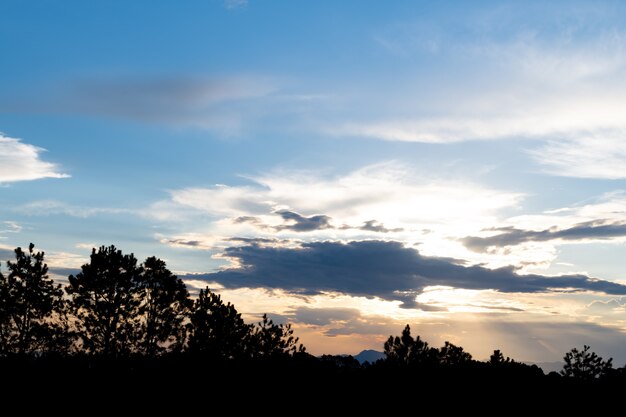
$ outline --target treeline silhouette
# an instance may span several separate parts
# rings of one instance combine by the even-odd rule
[[[80,273],[68,277],[69,284],[64,288],[49,277],[43,252],[36,252],[32,243],[26,252],[19,248],[15,249],[15,260],[7,263],[8,275],[0,274],[0,357],[43,357],[81,355],[109,359],[141,357],[152,358],[182,352],[214,359],[226,360],[287,357],[305,351],[294,335],[290,325],[276,324],[264,315],[262,321],[255,325],[246,324],[233,305],[222,301],[221,296],[205,288],[195,300],[191,299],[184,283],[167,268],[165,262],[150,256],[140,265],[133,254],[124,254],[113,246],[93,249],[89,263],[83,265]]]
[[[479,383],[497,390],[509,386],[521,384],[540,391],[545,387],[574,388],[623,384],[626,379],[626,369],[613,369],[612,359],[604,360],[585,346],[565,354],[563,371],[546,375],[539,367],[514,361],[496,350],[487,361],[477,361],[461,347],[448,342],[439,348],[432,347],[418,336],[413,338],[408,324],[399,336],[390,336],[384,345],[385,358],[372,363],[359,363],[353,356],[327,355],[315,357],[307,353],[289,324],[276,324],[265,315],[259,323],[247,324],[234,306],[206,287],[192,300],[183,281],[174,275],[162,260],[150,256],[142,264],[131,254],[124,254],[114,246],[93,249],[89,260],[76,275],[70,275],[64,287],[49,276],[44,254],[31,244],[27,250],[15,249],[15,259],[6,263],[7,274],[0,273],[0,379],[3,383],[18,384],[32,380],[45,381],[49,384],[75,384],[77,380],[90,384],[114,380],[118,386],[128,385],[147,387],[164,380],[186,382],[191,375],[202,375],[201,382],[217,392],[234,385],[244,391],[267,385],[293,393],[304,381],[325,381],[322,386],[388,395],[404,394],[407,387],[426,389],[454,383],[469,387]]]

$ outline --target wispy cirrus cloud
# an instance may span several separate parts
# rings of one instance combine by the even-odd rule
[[[325,126],[327,134],[393,141],[446,144],[480,140],[485,141],[516,139],[530,140],[526,146],[528,153],[545,173],[559,176],[606,179],[625,178],[626,157],[623,148],[626,126],[620,110],[626,106],[626,33],[614,17],[617,11],[606,5],[588,7],[577,5],[570,10],[556,13],[552,6],[546,5],[530,7],[546,14],[546,19],[527,21],[521,18],[530,8],[508,5],[468,16],[401,22],[380,30],[373,39],[376,45],[407,64],[418,63],[423,66],[417,79],[407,77],[378,91],[371,89],[358,99],[366,109],[361,116],[353,114]],[[465,67],[462,77],[446,68]]]
[[[0,134],[0,183],[8,183],[41,179],[46,178],[68,178],[67,174],[61,173],[57,164],[45,161],[40,158],[45,149],[29,144],[23,142],[19,139],[11,138]]]
[[[16,210],[23,215],[32,216],[40,216],[65,215],[73,217],[84,218],[105,214],[136,214],[135,210],[124,208],[98,207],[74,205],[64,202],[56,200],[38,200],[19,206]]]
[[[620,129],[584,134],[578,137],[568,138],[561,140],[549,140],[538,147],[529,152],[532,157],[541,164],[545,172],[556,175],[579,178],[589,178],[615,180],[626,178],[626,126],[621,126]],[[621,108],[621,104],[615,106],[614,109]]]

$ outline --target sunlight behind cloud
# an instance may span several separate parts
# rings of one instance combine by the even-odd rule
[[[479,230],[496,222],[500,211],[516,209],[523,197],[522,193],[506,192],[463,181],[442,180],[425,176],[405,165],[396,163],[384,163],[366,167],[343,175],[327,176],[304,172],[279,172],[250,178],[257,185],[229,187],[193,188],[173,191],[171,201],[155,203],[146,214],[157,219],[171,219],[182,209],[184,213],[191,209],[199,216],[192,222],[194,230],[185,231],[169,237],[159,237],[164,243],[209,249],[223,247],[224,241],[220,236],[232,236],[305,240],[371,238],[400,238],[412,244],[418,244],[427,253],[451,256],[445,250],[458,245],[448,237]],[[282,227],[278,228],[284,221],[278,213],[277,208],[286,208],[310,215],[327,215],[331,226],[299,232]],[[203,222],[203,232],[198,232],[198,220],[204,216],[209,216]],[[255,220],[241,222],[242,215]],[[383,224],[378,227],[364,227],[365,224]]]

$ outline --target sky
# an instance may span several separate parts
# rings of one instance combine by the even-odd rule
[[[519,361],[558,362],[569,348],[586,344],[621,367],[626,361],[626,75],[626,6],[623,2],[353,1],[192,0],[188,1],[3,1],[0,11],[0,260],[11,259],[13,248],[33,243],[45,252],[52,275],[61,281],[88,261],[91,248],[111,244],[142,259],[155,255],[165,260],[194,293],[207,285],[233,303],[252,322],[265,312],[278,321],[291,323],[310,353],[356,353],[364,349],[379,349],[390,334],[399,334],[406,323],[435,347],[449,340],[483,360],[496,348]]]

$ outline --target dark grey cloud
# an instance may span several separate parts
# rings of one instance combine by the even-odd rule
[[[391,229],[387,228],[381,223],[375,220],[370,220],[363,223],[365,224],[358,228],[361,230],[385,233],[400,232],[404,230],[403,228],[395,228]]]
[[[50,84],[42,84],[21,90],[18,94],[5,94],[0,96],[0,111],[31,111],[79,114],[152,123],[212,129],[227,132],[236,132],[245,122],[252,122],[258,115],[267,113],[262,101],[271,99],[276,89],[274,82],[264,77],[242,76],[225,77],[176,74],[122,74],[110,76],[97,76],[68,80],[58,80]]]
[[[251,224],[261,229],[276,231],[289,230],[299,232],[306,232],[318,230],[333,229],[338,229],[331,224],[332,218],[329,216],[321,214],[309,216],[306,216],[291,210],[278,210],[273,213],[279,215],[285,223],[277,226],[271,226],[263,223],[261,219],[254,216],[241,216],[232,220],[235,224],[247,223]],[[365,222],[360,226],[356,226],[344,225],[337,228],[341,230],[359,230],[383,233],[400,232],[405,229],[397,228],[390,229],[385,227],[382,223],[375,220],[370,220]]]
[[[167,240],[167,243],[175,245],[187,246],[192,247],[198,247],[202,246],[202,242],[201,242],[197,240],[192,240],[176,238],[177,239],[171,239]]]
[[[495,247],[515,246],[527,242],[540,242],[556,240],[575,241],[590,239],[609,239],[619,237],[626,237],[626,223],[610,223],[606,221],[592,221],[577,224],[571,228],[563,229],[559,229],[553,228],[541,231],[531,231],[509,227],[490,229],[489,230],[501,232],[503,233],[488,237],[481,237],[469,236],[461,239],[461,242],[469,249],[478,252],[486,252]]]
[[[416,295],[427,286],[439,285],[478,290],[491,289],[503,292],[531,293],[557,291],[595,291],[610,294],[626,295],[626,286],[605,280],[594,279],[584,275],[568,275],[553,277],[538,275],[519,275],[512,266],[493,270],[478,266],[463,266],[458,260],[423,256],[413,249],[404,247],[400,242],[378,241],[353,241],[348,243],[328,242],[303,243],[300,247],[281,247],[253,244],[225,249],[223,255],[236,259],[243,268],[233,268],[207,274],[196,275],[195,279],[202,278],[219,283],[227,288],[258,287],[281,289],[300,294],[311,295],[327,292],[338,292],[356,296],[377,297],[387,300],[398,300],[403,302],[405,307],[420,308],[414,301]]]
[[[330,229],[334,228],[331,223],[331,217],[324,215],[320,215],[304,216],[294,211],[286,210],[280,210],[273,212],[282,218],[285,223],[277,226],[271,226],[263,223],[258,217],[250,216],[241,216],[234,219],[233,222],[237,224],[248,223],[262,229],[277,231],[289,230],[297,232],[306,232],[318,230]]]
[[[229,103],[247,101],[269,94],[273,88],[266,80],[239,78],[241,79],[208,78],[172,75],[161,76],[119,77],[75,81],[68,90],[67,97],[68,105],[76,107],[82,112],[143,121],[162,122],[192,123],[198,120],[216,123],[211,118],[220,112],[222,118],[227,118],[224,109]]]
[[[327,229],[333,228],[334,227],[330,224],[331,218],[325,215],[315,215],[307,217],[293,211],[285,210],[281,210],[274,212],[282,217],[285,221],[291,223],[289,224],[281,225],[276,227],[277,230],[290,230],[298,232],[303,232]]]
[[[328,325],[337,322],[345,322],[357,319],[361,317],[361,313],[358,309],[346,308],[321,308],[299,307],[293,313],[293,320],[300,323],[310,324],[322,326]]]
[[[233,223],[237,224],[250,223],[256,225],[262,225],[262,221],[257,217],[253,216],[241,216],[234,219],[233,218]]]
[[[256,238],[236,237],[231,237],[233,238],[228,238],[227,241],[235,242],[239,242],[251,244],[277,243],[283,242],[283,240],[270,238]]]

